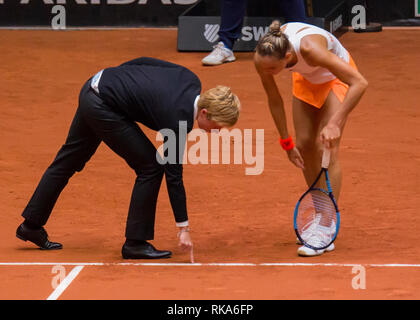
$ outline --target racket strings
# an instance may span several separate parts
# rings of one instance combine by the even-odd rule
[[[336,232],[337,215],[335,207],[330,197],[326,193],[319,190],[312,190],[302,199],[298,209],[298,213],[297,226],[299,234],[304,242],[314,247],[319,248],[326,246],[333,240]]]

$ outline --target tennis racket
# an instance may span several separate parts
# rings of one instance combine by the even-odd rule
[[[330,161],[331,149],[324,149],[322,160],[322,165],[321,170],[315,181],[301,197],[297,203],[294,213],[294,228],[297,236],[304,246],[308,247],[315,250],[323,250],[330,246],[335,240],[337,236],[340,224],[340,216],[338,207],[332,191],[328,173],[328,169]],[[324,184],[321,178],[325,175],[325,188],[318,186]]]

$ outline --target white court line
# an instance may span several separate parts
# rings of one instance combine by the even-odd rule
[[[59,297],[67,288],[82,270],[85,266],[76,266],[61,282],[53,292],[46,300],[57,300]]]
[[[174,267],[182,267],[187,266],[191,267],[208,266],[235,267],[252,267],[263,266],[286,267],[351,267],[358,266],[373,267],[396,268],[420,268],[420,264],[400,264],[396,263],[390,264],[379,264],[357,263],[296,263],[292,262],[288,263],[193,263],[195,264],[187,263],[114,263],[96,262],[76,263],[70,262],[66,263],[58,262],[1,262],[0,266],[53,266],[57,265],[70,266],[78,266],[83,268],[85,266],[141,266]]]

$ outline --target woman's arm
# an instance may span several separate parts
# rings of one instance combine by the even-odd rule
[[[326,126],[320,131],[320,141],[328,148],[332,148],[340,138],[346,121],[348,116],[358,103],[366,90],[368,85],[367,81],[360,73],[360,72],[328,50],[328,44],[326,39],[320,35],[311,35],[302,39],[301,46],[301,53],[306,62],[312,66],[319,66],[327,69],[332,72],[335,76],[343,82],[349,85],[348,91],[344,99],[342,106],[329,120]]]
[[[262,72],[256,63],[256,68],[259,74],[264,88],[267,95],[270,111],[276,126],[280,135],[282,139],[287,139],[289,136],[285,111],[284,108],[284,103],[273,76],[270,74],[266,74]]]
[[[348,115],[356,106],[362,97],[368,86],[368,82],[360,73],[360,72],[328,50],[327,44],[327,40],[323,37],[319,35],[313,35],[302,38],[301,49],[301,54],[307,63],[313,66],[319,66],[329,70],[340,80],[349,85],[349,89],[343,103],[342,108],[331,118],[329,123],[337,125],[341,129],[343,127]]]
[[[273,75],[268,73],[264,73],[259,67],[257,63],[255,64],[256,69],[259,74],[265,91],[267,95],[270,111],[278,131],[282,139],[287,139],[289,135],[285,110],[284,107],[284,103],[275,81]],[[287,152],[290,161],[298,167],[302,169],[304,168],[304,161],[296,147]]]

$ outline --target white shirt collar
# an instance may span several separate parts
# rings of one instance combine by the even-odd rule
[[[194,120],[198,119],[197,118],[198,112],[198,103],[200,96],[201,95],[198,95],[195,100],[194,103]]]

